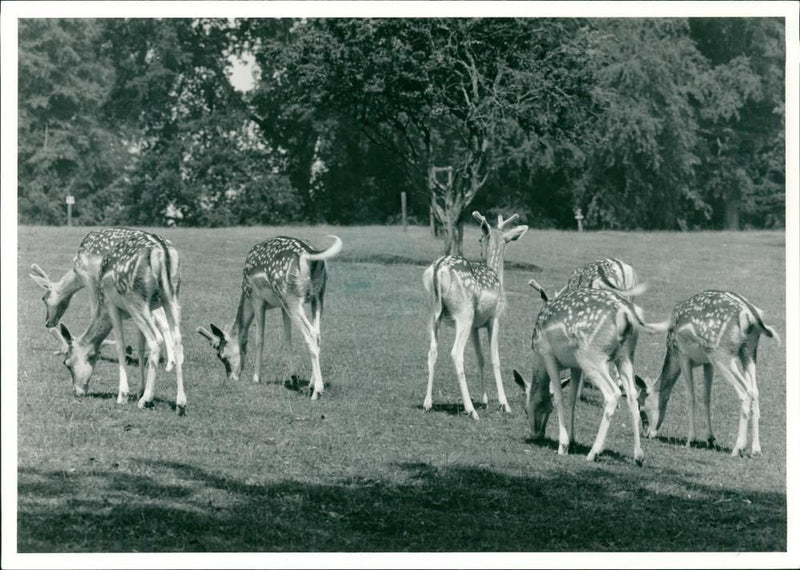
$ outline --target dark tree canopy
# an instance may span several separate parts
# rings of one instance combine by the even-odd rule
[[[527,223],[539,227],[574,227],[574,209],[581,208],[588,228],[651,229],[782,227],[784,220],[784,25],[781,19],[753,18],[639,19],[518,18],[332,19],[103,19],[33,19],[19,21],[19,210],[21,223],[63,224],[65,195],[75,195],[74,220],[81,224],[176,224],[205,226],[321,222],[347,224],[396,222],[401,192],[407,192],[412,220],[426,223],[431,210],[443,226],[449,250],[458,251],[461,224],[472,208],[491,213],[519,212]],[[257,73],[253,90],[237,91],[229,79],[234,59],[241,56],[254,59]],[[451,167],[450,184],[430,175],[435,167]]]

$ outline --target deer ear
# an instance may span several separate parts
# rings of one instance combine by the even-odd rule
[[[520,373],[515,369],[513,369],[513,375],[515,383],[523,390],[526,390],[527,383]]]
[[[225,333],[212,323],[210,325],[211,331],[213,334],[221,340],[224,340],[226,337]]]
[[[514,228],[503,234],[503,237],[506,242],[509,242],[517,240],[524,236],[529,229],[527,225],[521,225]]]
[[[61,335],[61,336],[67,343],[71,343],[72,341],[72,336],[69,330],[64,323],[60,323],[59,327]]]
[[[29,273],[29,276],[42,288],[49,291],[51,288],[51,284],[49,280],[33,273]]]

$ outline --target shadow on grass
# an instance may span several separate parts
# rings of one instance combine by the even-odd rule
[[[354,255],[344,254],[337,257],[337,262],[364,263],[373,263],[386,265],[403,264],[424,267],[432,263],[435,259],[421,259],[408,256],[384,253],[374,253],[365,255]],[[505,263],[505,269],[510,270],[519,270],[536,273],[541,273],[544,268],[532,263],[513,261],[507,260]]]
[[[309,379],[301,378],[295,375],[283,381],[279,380],[273,383],[278,384],[282,384],[286,389],[305,395],[310,395],[311,384]],[[323,386],[324,390],[328,390],[332,384],[323,381]]]
[[[451,403],[434,403],[428,412],[432,412],[443,413],[454,416],[461,415],[466,415],[465,409],[463,404]],[[487,405],[473,400],[472,403],[475,410],[484,410],[489,409]],[[422,404],[415,407],[420,410],[424,410]]]
[[[716,441],[711,444],[705,441],[693,441],[690,447],[695,448],[706,449],[710,451],[722,452],[728,454],[732,454],[732,448],[720,445]],[[657,436],[655,440],[665,444],[677,446],[686,446],[688,439],[687,437],[663,436]]]
[[[676,471],[662,470],[654,477],[643,477],[640,470],[618,472],[589,468],[539,475],[512,475],[483,468],[456,466],[439,467],[423,462],[397,463],[391,480],[356,477],[313,483],[292,480],[258,483],[211,472],[181,462],[143,461],[121,468],[96,461],[73,472],[19,469],[18,544],[19,552],[331,551],[471,551],[765,551],[786,549],[786,495],[776,492],[742,492],[689,481]]]

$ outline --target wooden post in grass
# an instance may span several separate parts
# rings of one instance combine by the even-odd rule
[[[75,202],[75,196],[71,195],[66,196],[67,214],[67,227],[71,227],[72,210],[72,206]]]
[[[575,211],[575,218],[577,222],[578,229],[579,233],[583,231],[583,226],[582,219],[583,221],[584,217],[582,214],[581,208],[577,208]]]
[[[401,211],[403,230],[405,233],[407,230],[407,211],[406,192],[401,192]]]

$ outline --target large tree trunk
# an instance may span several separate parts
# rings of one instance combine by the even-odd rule
[[[725,202],[725,229],[732,230],[740,230],[740,204],[738,198],[728,198]]]

